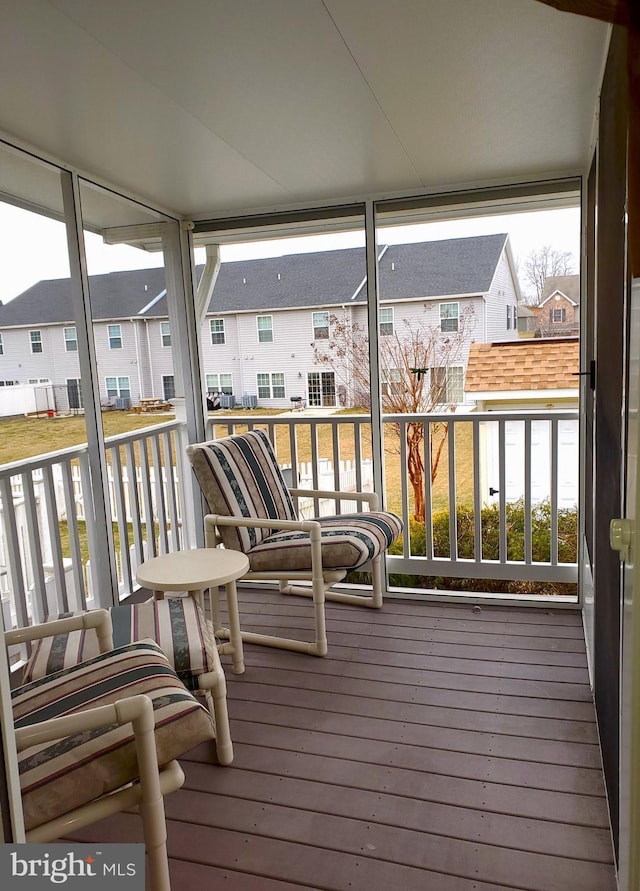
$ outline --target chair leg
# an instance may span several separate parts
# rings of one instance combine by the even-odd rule
[[[234,757],[228,716],[226,683],[217,648],[212,655],[215,664],[212,670],[198,676],[199,686],[199,691],[204,694],[207,705],[215,726],[215,739],[218,762],[222,765],[228,765],[232,763]]]

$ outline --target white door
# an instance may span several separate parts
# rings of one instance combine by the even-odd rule
[[[627,472],[626,518],[611,522],[611,543],[619,552],[624,564],[624,595],[622,628],[620,746],[620,786],[619,891],[636,891],[640,886],[640,744],[640,572],[635,571],[640,554],[636,524],[640,518],[640,474],[638,466],[638,457],[640,453],[640,426],[638,416],[640,405],[640,279],[635,279],[631,291],[630,338],[626,468]]]

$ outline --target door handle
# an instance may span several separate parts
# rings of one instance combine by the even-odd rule
[[[630,550],[633,540],[635,529],[635,525],[632,520],[624,519],[612,519],[610,525],[610,532],[609,536],[611,548],[618,551],[620,555],[620,561],[625,562],[629,560]]]
[[[591,360],[589,364],[589,371],[581,371],[572,373],[572,376],[589,376],[589,385],[591,390],[594,391],[596,387],[596,360]]]

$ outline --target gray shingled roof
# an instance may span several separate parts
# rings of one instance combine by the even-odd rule
[[[361,287],[365,274],[365,248],[346,249],[222,263],[208,311],[214,313],[333,305],[366,300],[366,291]],[[381,300],[389,300],[487,292],[508,236],[501,234],[390,246],[383,250],[380,266]],[[138,315],[164,288],[164,271],[160,269],[119,272],[89,277],[94,320],[130,318]],[[69,322],[73,319],[69,280],[51,280],[40,282],[0,308],[0,327]],[[144,316],[167,317],[166,298],[162,296]]]
[[[93,276],[89,277],[92,312],[94,320],[129,318],[136,315],[165,288],[164,268],[150,269],[126,271]],[[42,280],[0,308],[0,328],[23,325],[38,325],[73,322],[74,317],[69,279]],[[166,317],[166,303],[163,311]]]
[[[576,304],[580,305],[580,277],[577,273],[572,275],[548,276],[545,280],[543,291],[540,300],[540,304],[547,300],[555,291],[559,291]]]

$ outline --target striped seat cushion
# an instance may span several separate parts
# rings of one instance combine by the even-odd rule
[[[167,764],[200,743],[215,738],[214,727],[209,713],[184,686],[157,645],[150,641],[142,641],[112,651],[66,670],[22,686],[11,692],[15,727],[22,727],[48,719],[83,711],[91,707],[110,704],[129,695],[145,694],[152,699],[156,724],[155,734],[159,766]],[[134,738],[131,725],[109,726],[48,743],[32,746],[19,753],[19,768],[26,828],[31,829],[68,811],[130,782],[138,776]]]
[[[270,440],[263,430],[254,430],[242,435],[232,436],[210,442],[191,445],[186,450],[210,512],[217,515],[271,519],[297,519],[293,503],[288,488],[278,465]],[[269,535],[272,530],[252,527],[220,527],[220,534],[225,547],[247,553]]]
[[[135,604],[119,605],[110,609],[113,628],[114,647],[119,647],[145,638],[154,640],[160,647],[183,683],[191,690],[198,690],[198,675],[211,670],[215,663],[212,655],[215,639],[196,602],[192,597],[173,597],[164,600]],[[97,637],[94,632],[81,630],[49,637],[34,643],[31,654],[23,673],[24,684],[99,655]]]
[[[321,526],[323,568],[352,570],[356,569],[385,551],[402,532],[402,521],[390,512],[372,512],[317,518]],[[248,552],[251,571],[266,571],[276,567],[286,570],[306,570],[311,568],[311,551],[309,535],[305,532],[287,531],[271,535]]]

